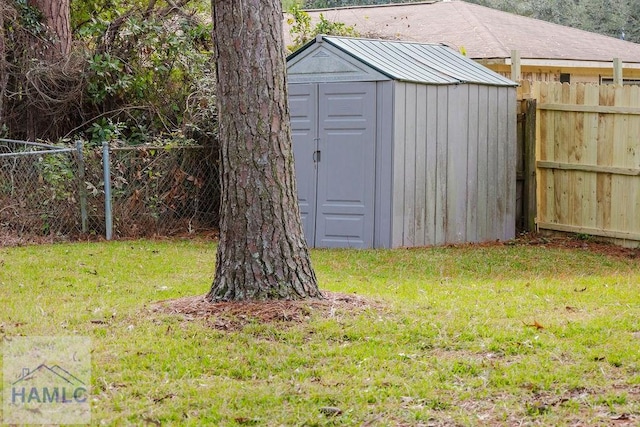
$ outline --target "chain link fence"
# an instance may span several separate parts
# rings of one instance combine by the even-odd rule
[[[60,147],[43,144],[1,139],[0,144],[0,245],[20,243],[23,239],[28,241],[49,239],[62,240],[79,233],[78,189],[80,184],[75,149],[67,147]]]
[[[108,149],[61,146],[0,139],[0,246],[37,242],[64,241],[105,235],[115,238],[128,238],[181,235],[214,231],[218,225],[220,191],[218,177],[218,154],[215,148],[195,146],[155,147],[105,147]],[[105,187],[105,165],[110,173]]]

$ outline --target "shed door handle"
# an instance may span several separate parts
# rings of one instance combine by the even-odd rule
[[[314,150],[313,157],[313,161],[316,162],[316,163],[321,161],[321,151],[319,150],[315,151]]]

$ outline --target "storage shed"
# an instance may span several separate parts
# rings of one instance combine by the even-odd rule
[[[318,37],[287,57],[292,132],[298,193],[305,235],[310,247],[342,247],[375,248],[404,247],[512,239],[515,235],[516,175],[516,84],[443,45],[325,36]]]

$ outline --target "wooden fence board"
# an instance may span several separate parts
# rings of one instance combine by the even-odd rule
[[[537,176],[538,180],[537,222],[538,228],[591,234],[637,242],[640,246],[640,86],[567,84],[535,82],[522,89],[521,96],[531,96],[537,98]]]
[[[561,162],[568,162],[568,148],[571,144],[571,130],[573,126],[568,115],[564,121],[561,113],[553,113],[554,129],[553,139],[554,155],[555,160]],[[568,176],[569,174],[565,171],[560,171],[552,170],[552,174],[554,179],[554,203],[556,222],[566,224],[570,224],[570,214],[567,193],[569,183]],[[559,102],[566,104],[570,104],[569,93],[569,83],[559,84],[559,90],[554,91],[554,102]],[[570,144],[562,143],[567,140]]]
[[[631,199],[629,208],[631,212],[636,214],[630,215],[630,229],[640,231],[640,116],[635,116],[630,118],[631,122],[630,130],[628,136],[627,166],[634,168],[639,172],[638,177],[632,181],[630,192]],[[640,109],[640,86],[631,86],[631,95],[630,93],[631,106]]]
[[[599,113],[588,112],[584,114],[583,147],[582,157],[578,160],[584,165],[597,165],[597,151],[598,123]],[[584,190],[583,194],[585,207],[583,211],[583,224],[588,227],[592,228],[596,228],[597,208],[597,174],[589,173],[585,173],[583,182]],[[597,85],[589,84],[584,86],[584,104],[587,106],[594,106],[599,104],[599,90]]]
[[[555,218],[554,199],[554,183],[552,171],[539,171],[539,183],[541,193],[538,198],[540,204],[538,212],[540,222],[550,222]],[[553,125],[551,121],[553,117],[552,113],[545,111],[540,111],[539,113],[540,135],[540,141],[538,145],[540,152],[538,159],[543,160],[555,159],[553,145],[553,140],[551,136],[553,133]],[[538,96],[541,103],[548,102],[549,85],[538,85],[539,89]]]
[[[610,216],[611,220],[611,229],[616,230],[626,230],[625,217],[626,213],[621,212],[621,206],[627,204],[625,199],[628,197],[625,190],[624,181],[620,176],[614,175],[611,178],[611,204],[609,208],[611,212]],[[626,115],[617,114],[613,116],[614,118],[614,125],[613,132],[607,142],[608,146],[608,150],[612,153],[611,158],[611,166],[621,164],[625,149],[625,143],[628,120]],[[614,85],[614,104],[616,107],[621,106],[628,102],[627,92],[622,85]]]

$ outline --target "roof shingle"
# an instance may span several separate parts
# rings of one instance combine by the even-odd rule
[[[520,51],[520,58],[561,60],[608,61],[619,57],[623,62],[640,63],[640,44],[513,14],[457,0],[440,2],[430,2],[342,8],[309,11],[313,21],[317,21],[321,12],[327,20],[353,25],[361,36],[429,43],[442,43],[457,49],[464,48],[471,59],[510,58],[512,49]]]

